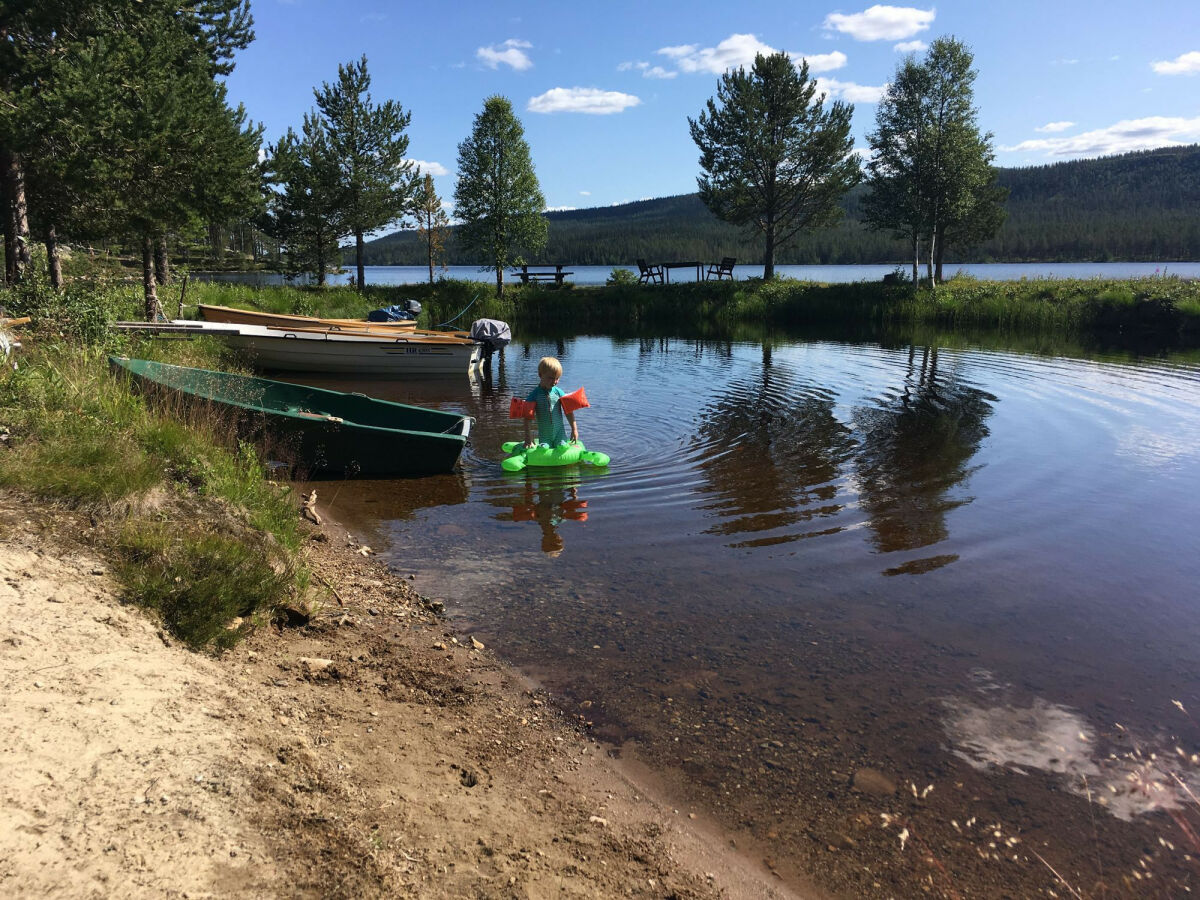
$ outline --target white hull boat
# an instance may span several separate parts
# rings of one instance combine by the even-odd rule
[[[226,345],[246,355],[256,367],[264,370],[353,374],[369,376],[464,374],[479,365],[482,359],[482,345],[469,339],[415,336],[399,334],[394,337],[243,324],[214,323],[195,320],[176,320],[171,323],[174,330],[210,335],[224,341]]]

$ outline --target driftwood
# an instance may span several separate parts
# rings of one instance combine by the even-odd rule
[[[322,525],[322,519],[315,509],[317,494],[315,489],[308,494],[304,496],[300,511],[301,515],[318,525]]]

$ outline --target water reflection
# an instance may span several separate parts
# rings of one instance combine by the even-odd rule
[[[855,468],[862,508],[866,511],[874,545],[880,554],[927,547],[948,539],[947,513],[971,500],[953,492],[977,468],[968,464],[988,432],[985,422],[997,398],[960,380],[955,372],[940,371],[937,347],[909,348],[904,386],[896,395],[881,398],[872,406],[857,406],[853,413],[861,447],[855,456]],[[884,574],[920,574],[954,561],[957,556],[945,554],[891,568]]]
[[[815,519],[836,516],[844,507],[838,500],[840,468],[854,448],[851,432],[834,414],[835,396],[822,388],[799,382],[791,371],[773,366],[770,345],[764,345],[762,365],[755,376],[735,381],[701,411],[701,423],[695,445],[701,456],[698,466],[703,478],[702,492],[710,496],[701,508],[720,518],[705,533],[720,535],[758,535],[730,546],[751,547],[780,544],[823,533],[836,533],[842,526],[811,530],[799,527]]]
[[[542,531],[541,550],[552,557],[562,554],[565,543],[558,526],[565,521],[584,522],[588,519],[587,502],[579,496],[579,475],[562,477],[531,476],[526,478],[521,501],[513,506],[511,515],[514,522],[535,522]]]

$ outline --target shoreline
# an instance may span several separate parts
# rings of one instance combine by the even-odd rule
[[[13,895],[140,896],[499,896],[798,897],[764,867],[732,847],[720,827],[657,794],[654,773],[614,758],[534,684],[468,635],[456,632],[399,575],[361,551],[361,545],[335,521],[308,529],[303,556],[318,582],[331,586],[328,603],[297,627],[264,626],[219,659],[186,651],[146,615],[120,603],[107,566],[88,545],[88,516],[0,494],[0,598],[9,614],[0,642],[0,667],[12,689],[0,700],[5,819],[14,824],[0,840],[0,886]]]

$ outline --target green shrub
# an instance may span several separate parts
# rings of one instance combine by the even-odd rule
[[[290,571],[273,566],[269,548],[250,534],[235,535],[174,528],[162,524],[131,520],[122,531],[117,546],[118,556],[116,568],[123,582],[125,601],[157,611],[170,632],[193,648],[227,649],[252,625],[251,618],[267,613],[286,599],[293,581]]]
[[[70,282],[60,291],[54,291],[44,277],[32,275],[19,285],[0,292],[0,304],[13,316],[29,316],[32,321],[27,327],[35,338],[41,341],[65,340],[92,345],[113,344],[121,339],[109,329],[110,322],[122,318],[134,318],[140,314],[140,289],[123,282],[81,280]]]

